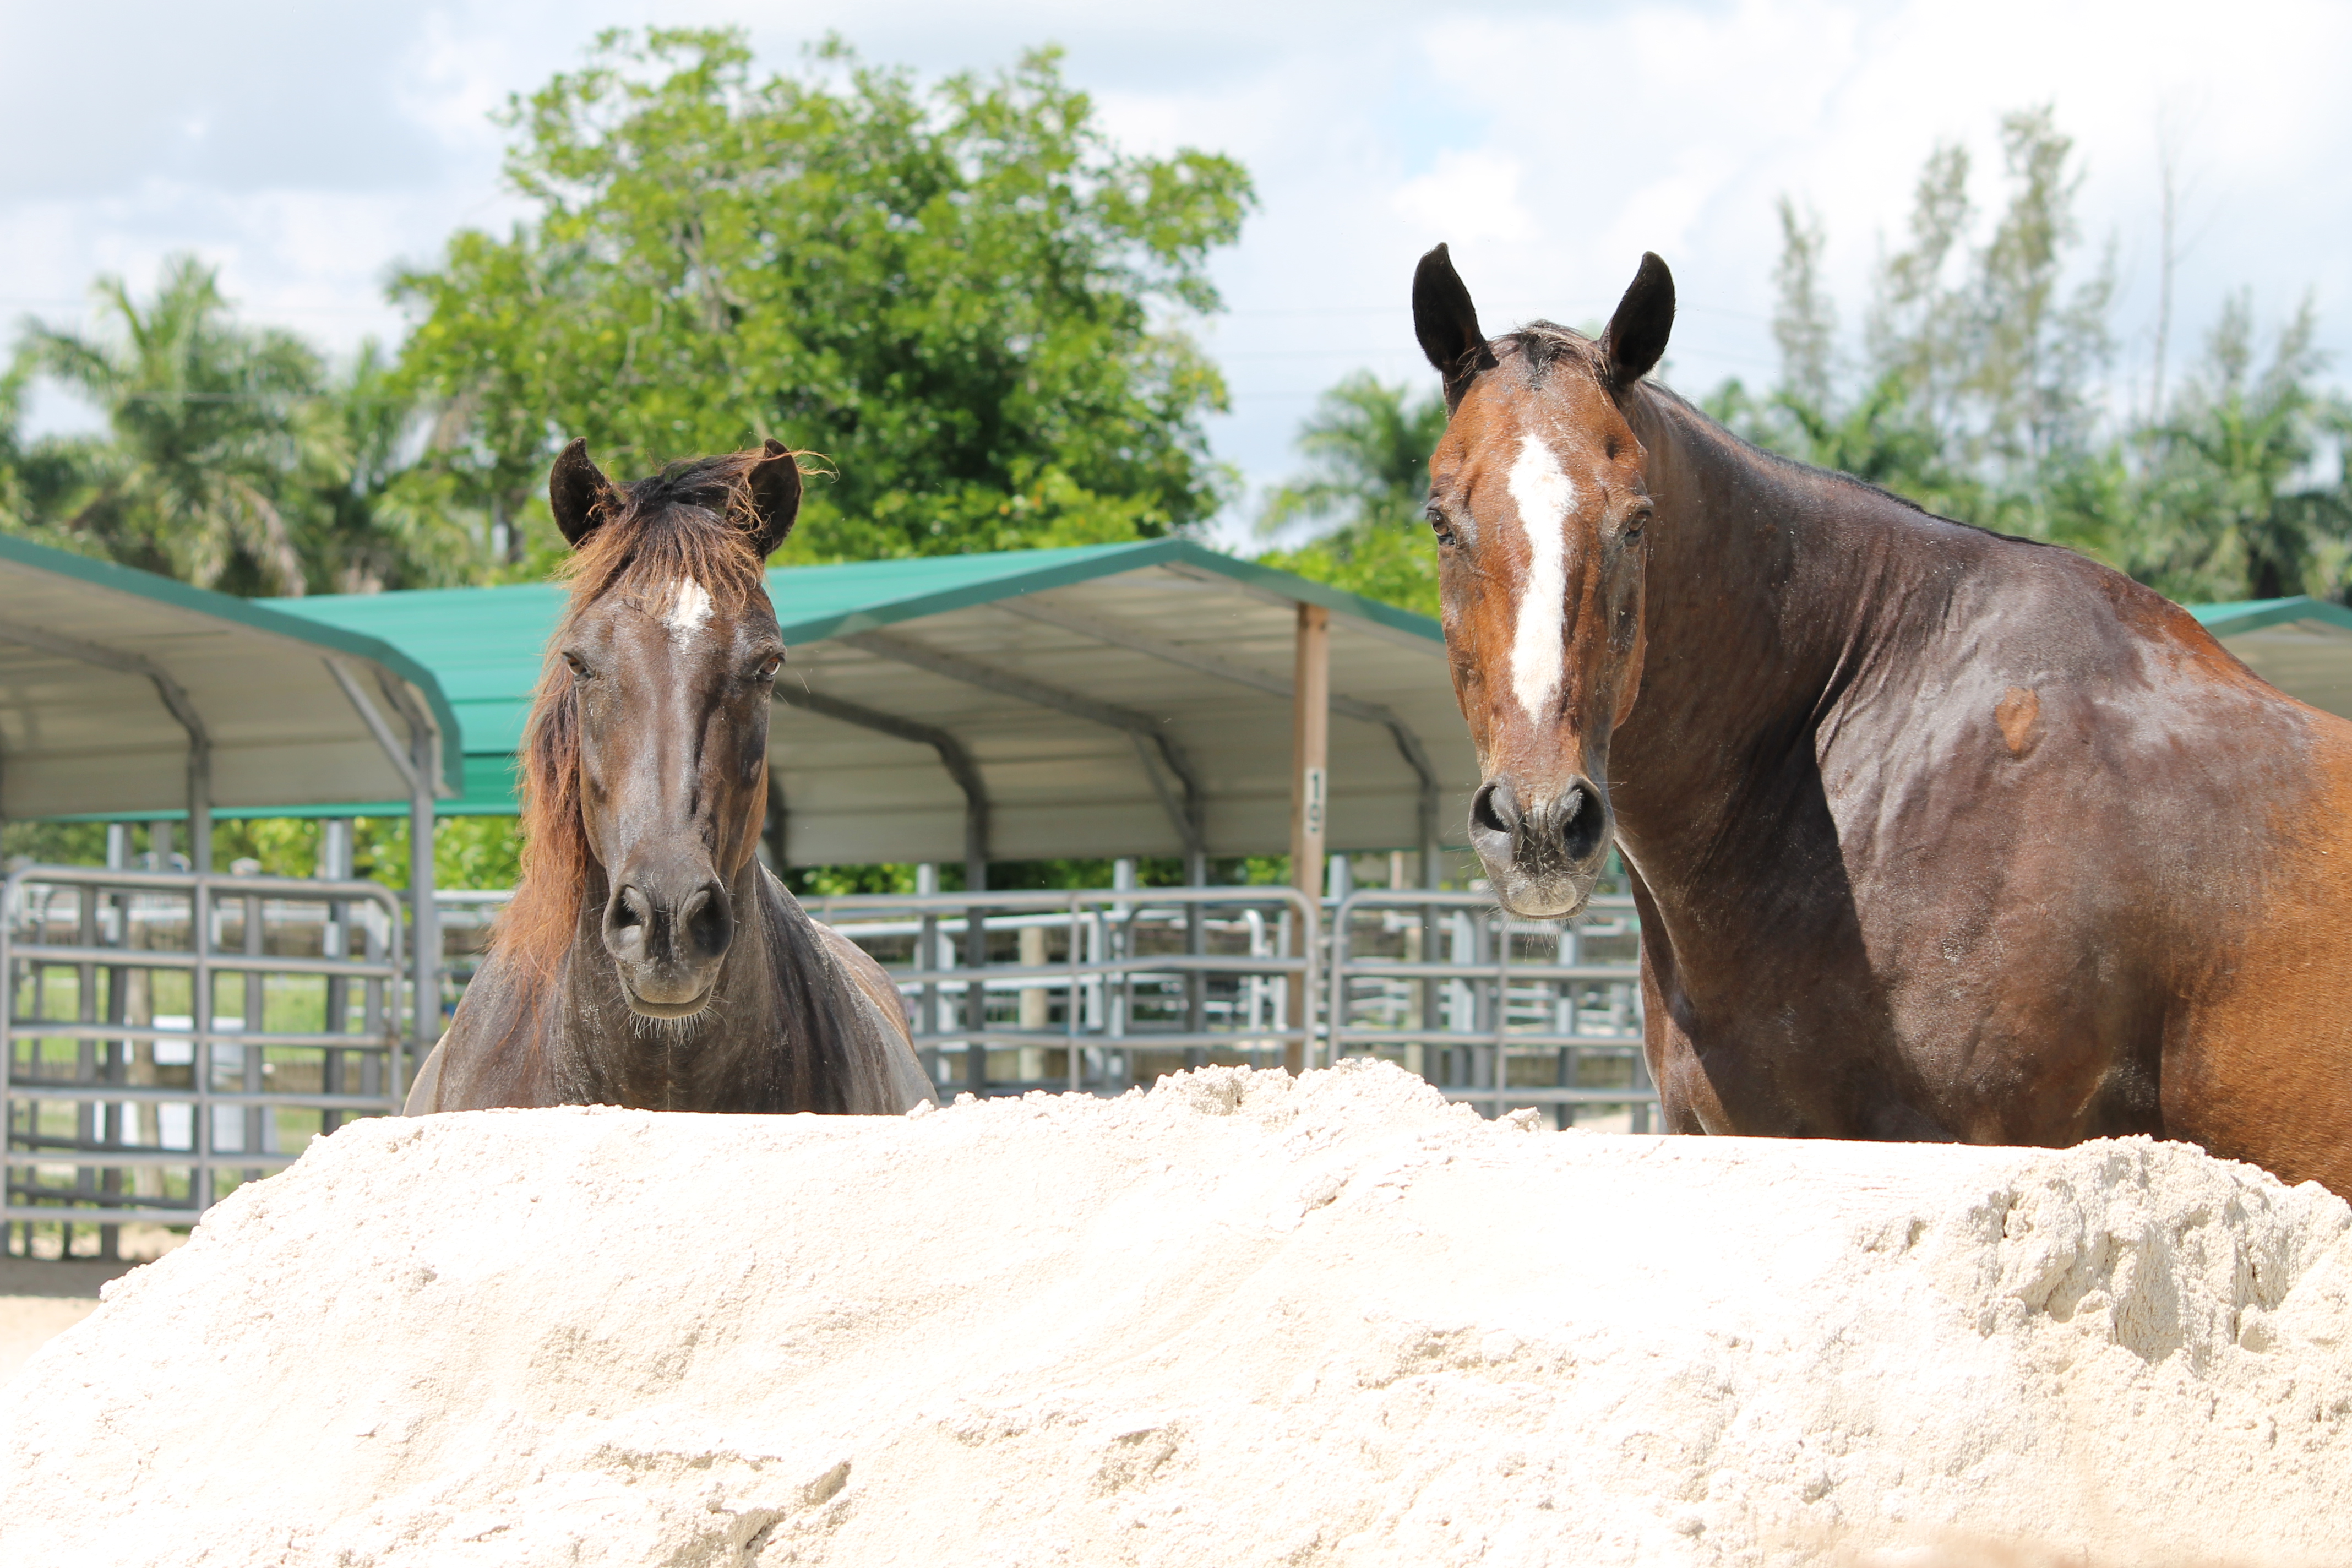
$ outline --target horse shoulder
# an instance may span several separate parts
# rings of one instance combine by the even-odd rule
[[[806,921],[818,936],[818,950],[845,985],[845,998],[861,1026],[847,1044],[854,1056],[844,1104],[848,1114],[901,1114],[919,1103],[938,1104],[937,1092],[913,1049],[910,1022],[898,985],[877,961],[832,927],[809,916],[771,872],[765,881],[782,918]]]
[[[403,1114],[411,1117],[431,1114],[438,1110],[439,1086],[446,1037],[446,1033],[426,1056],[415,1073],[404,1102]]]
[[[558,1012],[560,984],[552,979],[534,984],[515,973],[507,960],[494,952],[471,979],[446,1031],[419,1068],[405,1106],[408,1114],[501,1108],[537,1108],[563,1103],[551,1076],[550,1042],[542,1038]]]

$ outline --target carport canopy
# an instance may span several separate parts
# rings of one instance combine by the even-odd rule
[[[2352,609],[2305,595],[2190,606],[2191,614],[2229,649],[2266,680],[2313,707],[2352,721]]]
[[[1456,837],[1478,775],[1434,621],[1181,541],[1168,541],[772,570],[767,580],[791,651],[772,719],[771,758],[786,858],[795,864],[1276,854],[1291,848],[1298,746],[1295,696],[1308,620],[1328,628],[1328,844],[1345,848],[1419,847]],[[289,615],[398,645],[438,675],[467,736],[467,791],[445,813],[514,811],[511,763],[564,590],[530,585],[272,601]]]
[[[0,536],[0,812],[12,818],[78,815],[194,816],[192,847],[202,865],[209,808],[396,797],[404,812],[415,795],[456,795],[463,781],[458,721],[433,675],[404,653],[368,635],[17,539]]]

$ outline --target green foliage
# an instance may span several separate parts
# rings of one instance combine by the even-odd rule
[[[435,826],[436,888],[499,889],[513,887],[520,879],[518,823],[514,817],[441,818]],[[225,869],[240,860],[252,860],[265,875],[308,879],[317,874],[321,828],[313,818],[237,818],[215,820],[213,840],[215,867]],[[95,823],[14,822],[0,829],[0,853],[8,862],[73,865],[104,865],[107,826]],[[353,860],[356,876],[398,889],[408,887],[408,822],[403,817],[354,819]],[[144,824],[135,828],[134,853],[144,858],[152,847]],[[184,859],[187,841],[174,831],[175,858]]]
[[[1427,462],[1447,420],[1443,397],[1433,394],[1412,399],[1405,387],[1385,385],[1365,372],[1349,375],[1323,395],[1317,410],[1302,426],[1296,446],[1310,463],[1306,472],[1274,492],[1260,518],[1259,531],[1270,534],[1304,521],[1323,525],[1323,532],[1296,549],[1273,551],[1258,557],[1262,563],[1432,616],[1439,612],[1435,554],[1422,513],[1428,496]]]
[[[808,75],[756,81],[738,32],[605,32],[585,67],[511,104],[508,177],[537,212],[505,237],[461,231],[436,268],[404,274],[396,289],[426,312],[404,356],[404,373],[448,410],[435,463],[506,526],[545,516],[537,492],[557,442],[583,435],[607,468],[626,473],[771,437],[824,456],[835,478],[814,488],[788,559],[874,558],[1149,536],[1205,518],[1219,498],[1198,417],[1224,398],[1217,372],[1155,309],[1213,310],[1205,258],[1235,237],[1252,192],[1237,164],[1197,151],[1153,160],[1119,153],[1095,126],[1092,102],[1062,82],[1055,53],[1040,50],[992,79],[960,75],[920,92],[907,73],[863,67],[837,42],[813,52]]]
[[[2343,464],[2348,437],[2352,437],[2352,406],[2313,384],[2326,362],[2315,344],[2317,321],[2308,298],[2277,333],[2269,362],[2257,372],[2250,296],[2230,300],[2210,336],[2203,365],[2174,399],[2167,419],[2140,435],[2145,465],[2134,493],[2139,524],[2125,542],[2126,563],[2135,574],[2180,598],[2200,599],[2342,594],[2352,572],[2352,491]]]
[[[241,329],[230,321],[213,271],[188,257],[168,262],[156,299],[143,310],[120,279],[103,279],[96,285],[112,331],[94,338],[28,322],[19,349],[25,363],[81,395],[105,414],[110,437],[59,444],[75,480],[52,526],[89,550],[200,584],[251,593],[301,594],[306,586],[302,564],[280,502],[284,478],[321,458],[308,407],[320,391],[324,368],[316,353],[289,332]]]
[[[2087,551],[2179,598],[2205,601],[2352,591],[2352,496],[2343,478],[2352,416],[2316,380],[2325,369],[2309,303],[2281,330],[2267,365],[2256,372],[2251,301],[2242,296],[2225,306],[2200,371],[2155,415],[2119,417],[2104,407],[2102,375],[2112,359],[2113,246],[2086,268],[2072,259],[2082,240],[2073,206],[2082,176],[2048,108],[2009,114],[2000,125],[2008,199],[1981,247],[1969,246],[1977,217],[1965,149],[1938,146],[1914,188],[1906,246],[1881,260],[1857,374],[1835,355],[1835,306],[1820,280],[1822,229],[1784,200],[1774,331],[1782,356],[1780,386],[1759,398],[1733,380],[1706,399],[1709,410],[1757,443],[1894,489],[1944,515]]]
[[[90,335],[26,322],[0,395],[0,529],[238,595],[297,595],[321,589],[354,591],[467,581],[478,571],[477,542],[447,510],[431,506],[425,478],[404,474],[402,456],[415,421],[415,405],[394,387],[381,350],[366,344],[347,376],[331,375],[321,355],[293,333],[237,324],[210,268],[186,256],[166,262],[154,300],[142,306],[120,279],[100,279],[101,330]],[[22,445],[16,435],[20,391],[36,375],[46,376],[97,405],[107,421],[106,434]]]

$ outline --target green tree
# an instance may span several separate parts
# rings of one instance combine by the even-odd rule
[[[1867,330],[1873,397],[1891,418],[1936,433],[1945,466],[1979,482],[1969,519],[2043,538],[2081,539],[2098,533],[2104,520],[2078,517],[2053,502],[2085,494],[2074,469],[2095,457],[2096,380],[2112,353],[2106,321],[2114,289],[2112,251],[2068,292],[2063,285],[2081,234],[2073,209],[2083,179],[2072,145],[2047,106],[2004,115],[2000,133],[2009,196],[1985,245],[1971,250],[1966,243],[1975,208],[1969,193],[1969,161],[1964,149],[1948,144],[1933,152],[1915,190],[1910,246],[1883,261]]]
[[[1815,409],[1826,408],[1832,397],[1835,376],[1836,310],[1819,275],[1826,237],[1819,215],[1809,212],[1801,219],[1792,200],[1784,195],[1777,204],[1783,244],[1775,276],[1777,300],[1771,329],[1782,361],[1780,393]]]
[[[352,365],[299,411],[308,437],[298,444],[307,458],[297,475],[301,510],[299,542],[310,581],[321,591],[366,594],[389,589],[460,585],[480,580],[486,563],[485,531],[445,468],[413,461],[421,423],[417,403],[402,380],[397,367],[373,340],[363,342]]]
[[[814,489],[790,550],[801,560],[909,555],[1154,534],[1206,518],[1220,500],[1199,418],[1224,400],[1217,373],[1172,321],[1216,307],[1205,258],[1234,237],[1253,195],[1245,174],[1228,159],[1186,150],[1161,160],[1122,153],[1097,128],[1091,101],[1062,82],[1055,52],[1037,51],[992,79],[961,74],[920,91],[907,73],[863,67],[837,42],[813,51],[808,75],[756,81],[740,33],[656,30],[603,34],[587,66],[511,104],[507,176],[536,213],[505,237],[461,231],[436,268],[404,274],[396,291],[425,311],[403,360],[413,384],[440,400],[455,433],[436,460],[487,510],[519,559],[549,457],[561,440],[582,435],[607,465],[627,472],[771,437],[825,456],[837,478]]]
[[[2072,145],[2047,106],[2007,114],[2000,125],[2006,198],[1983,245],[1970,244],[1978,218],[1967,149],[1949,143],[1933,149],[1913,189],[1906,244],[1880,260],[1864,323],[1863,361],[1846,373],[1835,351],[1836,309],[1819,274],[1825,234],[1783,198],[1774,333],[1782,356],[1779,387],[1760,401],[1730,382],[1707,405],[1750,440],[1819,465],[1852,473],[1958,519],[2115,555],[2128,472],[2101,423],[2100,379],[2113,351],[2106,322],[2114,292],[2112,249],[2086,270],[2076,260],[2082,236],[2073,208],[2083,179]]]
[[[2315,345],[2316,316],[2309,298],[2279,330],[2267,364],[2257,367],[2251,297],[2243,292],[2229,300],[2209,338],[2203,364],[2174,398],[2164,420],[2143,435],[2145,474],[2134,495],[2141,525],[2131,536],[2127,565],[2137,575],[2179,598],[2198,599],[2273,598],[2293,594],[2345,595],[2352,574],[2352,489],[2345,471],[2346,442],[2352,434],[2352,407],[2315,384],[2327,360]]]
[[[243,593],[302,594],[308,586],[295,531],[283,505],[293,473],[327,458],[313,445],[320,433],[302,407],[320,394],[325,369],[318,354],[290,332],[240,328],[230,320],[214,270],[185,256],[167,263],[157,297],[143,310],[119,279],[101,279],[96,288],[111,330],[92,337],[27,322],[20,346],[20,364],[65,384],[98,406],[107,419],[108,435],[49,445],[48,456],[72,473],[48,524],[86,549],[203,585]]]
[[[1316,411],[1302,425],[1295,446],[1308,460],[1308,469],[1271,495],[1257,527],[1269,535],[1307,521],[1323,531],[1298,548],[1270,552],[1259,558],[1266,563],[1429,616],[1440,612],[1435,557],[1422,513],[1428,495],[1427,462],[1446,425],[1444,399],[1434,393],[1414,399],[1404,386],[1386,386],[1367,372],[1349,374],[1322,395]]]

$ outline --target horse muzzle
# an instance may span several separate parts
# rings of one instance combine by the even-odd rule
[[[1577,775],[1553,793],[1531,799],[1523,795],[1507,775],[1487,779],[1473,798],[1469,836],[1501,903],[1513,914],[1530,919],[1559,919],[1582,910],[1605,864],[1612,836],[1612,818],[1605,798],[1591,780]]]
[[[695,1016],[708,1004],[735,931],[731,900],[725,886],[714,879],[666,878],[641,874],[618,879],[610,897],[603,921],[603,943],[614,961],[632,1011],[651,1017],[676,1018]]]

